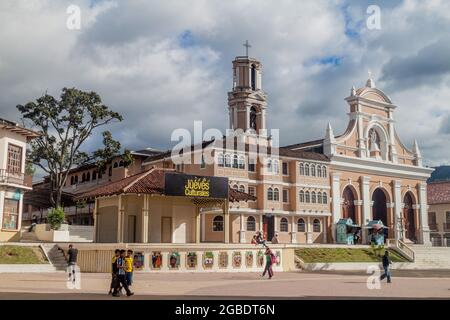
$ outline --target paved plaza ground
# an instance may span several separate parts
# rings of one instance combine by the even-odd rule
[[[110,279],[110,274],[87,273],[82,274],[81,289],[77,290],[66,288],[67,275],[63,273],[17,274],[0,274],[0,299],[142,299],[275,299],[297,299],[374,298],[378,299],[393,298],[443,298],[450,299],[450,271],[394,271],[393,284],[382,283],[380,289],[369,290],[366,283],[368,275],[357,273],[338,273],[340,274],[299,272],[293,273],[278,273],[270,280],[261,278],[257,273],[168,273],[136,274],[133,289],[136,295],[130,298],[124,297],[116,298],[106,295],[109,287]]]

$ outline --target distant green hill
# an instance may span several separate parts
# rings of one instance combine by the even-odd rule
[[[427,181],[428,183],[432,182],[445,181],[450,181],[450,166],[441,166],[433,168],[436,170],[431,174],[431,176]]]

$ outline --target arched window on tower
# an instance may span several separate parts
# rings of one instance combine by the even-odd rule
[[[299,220],[298,218],[297,225],[297,231],[300,232],[306,232],[306,227],[305,220],[301,218]]]
[[[273,199],[274,201],[278,201],[280,200],[279,195],[279,190],[280,189],[276,188],[275,187],[273,195]]]
[[[257,130],[256,117],[256,109],[255,107],[251,107],[250,114],[250,129]]]
[[[310,174],[309,164],[306,164],[305,167],[305,175],[307,176],[311,175]]]
[[[299,167],[300,175],[305,175],[305,171],[304,164],[302,163],[300,163]]]
[[[304,203],[305,201],[305,195],[304,191],[301,190],[299,193],[299,198],[301,203]]]
[[[319,164],[317,167],[317,175],[318,177],[322,177],[322,168]]]
[[[315,165],[311,165],[311,169],[310,167],[311,172],[311,176],[315,177],[316,175],[316,169]]]
[[[256,67],[257,66],[253,65],[251,67],[251,86],[252,90],[256,90],[256,78],[257,74],[256,71]]]
[[[233,168],[238,168],[239,166],[238,155],[234,154],[236,155],[233,155]]]
[[[323,166],[322,169],[322,175],[325,179],[327,176],[327,170],[326,166]]]
[[[309,191],[306,191],[305,194],[305,201],[306,203],[310,203],[310,195]]]
[[[319,192],[317,194],[317,203],[322,204],[322,194],[323,193]]]
[[[311,194],[311,201],[312,203],[316,203],[316,193],[313,191]]]
[[[272,201],[273,201],[273,190],[272,188],[268,188],[267,193],[267,200]]]

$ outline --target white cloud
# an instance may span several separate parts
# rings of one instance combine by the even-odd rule
[[[406,61],[404,68],[420,50],[441,39],[450,27],[449,3],[444,1],[395,1],[381,2],[382,16],[382,31],[364,30],[366,2],[356,1],[206,1],[81,1],[8,1],[0,2],[0,104],[3,117],[17,119],[16,105],[36,98],[46,90],[55,95],[65,86],[97,91],[108,105],[124,115],[125,121],[112,127],[113,134],[127,147],[136,148],[151,146],[162,148],[169,145],[171,130],[180,127],[192,128],[194,120],[203,119],[204,126],[225,129],[228,123],[227,92],[231,86],[231,60],[245,51],[241,44],[247,39],[253,44],[250,53],[261,59],[264,67],[263,86],[269,97],[268,121],[272,128],[281,128],[282,144],[323,137],[326,124],[330,120],[337,132],[346,128],[348,107],[344,101],[352,85],[363,86],[370,68],[378,78],[392,76],[384,66],[396,61]],[[400,90],[393,83],[377,81],[377,85],[393,98],[399,106],[396,112],[397,130],[407,146],[417,137],[428,164],[444,163],[450,156],[449,149],[440,147],[447,137],[440,128],[447,114],[450,91],[446,74],[437,83],[426,88],[413,86]],[[66,29],[66,9],[69,4],[78,4],[82,11],[82,28],[78,32]],[[346,26],[355,29],[359,35],[346,36]],[[333,56],[338,65],[324,61]],[[183,33],[189,37],[186,43],[181,40]],[[90,147],[99,142],[93,138]]]

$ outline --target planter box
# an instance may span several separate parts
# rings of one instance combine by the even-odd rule
[[[38,224],[35,229],[35,233],[38,240],[42,241],[51,242],[69,242],[70,240],[70,236],[67,224],[62,224],[59,230],[52,230],[49,224]]]

